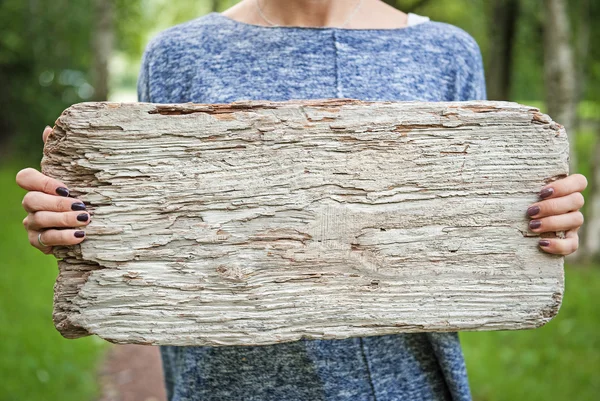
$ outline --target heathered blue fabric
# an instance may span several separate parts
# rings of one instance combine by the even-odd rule
[[[436,101],[485,100],[486,92],[480,49],[474,39],[462,29],[449,24],[433,21],[398,29],[360,29],[280,27],[265,27],[241,23],[217,13],[212,13],[161,32],[148,45],[144,54],[138,85],[139,101],[159,103],[224,103],[244,99],[283,100],[345,97],[365,100]],[[457,333],[415,333],[332,340],[306,340],[265,346],[199,347],[161,346],[161,352],[169,401],[241,400],[250,401],[316,401],[471,400],[464,360]]]

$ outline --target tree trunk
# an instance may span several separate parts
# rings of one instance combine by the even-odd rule
[[[579,13],[577,35],[576,57],[577,63],[576,96],[577,102],[581,101],[584,95],[583,90],[585,86],[587,75],[586,67],[588,66],[590,37],[591,29],[591,6],[589,0],[580,0],[579,7]],[[579,127],[579,119],[576,114],[576,127]]]
[[[588,193],[586,220],[583,241],[582,257],[589,261],[595,261],[600,260],[600,128],[595,143],[594,151],[592,155],[591,168],[592,173],[589,179],[589,183],[590,189]]]
[[[545,13],[544,24],[544,76],[547,108],[549,113],[556,121],[564,126],[569,135],[570,149],[570,173],[577,173],[576,136],[575,124],[577,100],[577,88],[576,79],[577,71],[574,65],[570,26],[564,0],[544,0],[544,9]]]
[[[563,294],[563,258],[539,250],[539,235],[529,231],[526,211],[543,185],[567,174],[568,142],[564,129],[534,108],[506,102],[368,102],[334,99],[284,102],[249,101],[211,105],[202,104],[158,105],[143,103],[83,103],[69,108],[60,118],[44,149],[43,173],[61,179],[79,199],[86,201],[93,220],[80,247],[54,248],[61,268],[55,289],[55,325],[65,336],[74,337],[94,333],[110,341],[181,345],[256,345],[308,339],[328,339],[422,331],[519,329],[541,326],[556,314]]]
[[[114,35],[113,24],[114,26],[114,7],[113,0],[94,0],[94,10],[95,14],[94,23],[94,28],[92,32],[93,66],[93,82],[94,92],[93,99],[98,101],[107,100],[109,95],[109,64],[113,49]]]
[[[513,61],[514,38],[516,31],[516,24],[519,13],[519,0],[496,0],[489,3],[489,19],[494,22],[489,25],[490,29],[489,62],[486,69],[487,75],[488,98],[492,100],[508,100],[510,96],[511,81]]]
[[[588,192],[586,201],[587,205],[585,218],[586,222],[583,226],[579,233],[581,246],[580,250],[575,254],[573,259],[590,260],[600,260],[600,141],[600,131],[597,127],[598,133],[591,162],[591,174],[588,181],[590,188]],[[590,47],[591,15],[592,14],[591,5],[589,0],[581,0],[579,4],[577,39],[577,97],[578,101],[583,99],[584,95],[585,82],[587,81],[587,73],[586,68],[588,65]],[[582,126],[579,116],[576,116],[576,127],[578,128]]]

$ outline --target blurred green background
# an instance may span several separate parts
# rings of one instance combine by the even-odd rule
[[[0,0],[0,223],[0,275],[0,401],[9,400],[94,400],[99,399],[98,366],[110,345],[94,337],[66,341],[55,330],[51,320],[53,284],[57,273],[56,261],[29,246],[21,221],[25,214],[20,205],[24,193],[13,181],[17,170],[28,166],[39,167],[42,146],[41,133],[45,125],[52,125],[61,112],[73,103],[92,100],[136,101],[136,82],[143,46],[157,32],[175,24],[232,6],[237,1],[199,0]],[[565,298],[558,317],[540,329],[525,331],[461,333],[474,400],[600,400],[600,312],[595,303],[600,294],[599,230],[600,226],[600,89],[600,0],[385,0],[406,12],[412,12],[459,26],[476,38],[484,56],[489,98],[516,101],[538,107],[567,127],[572,145],[571,171],[585,174],[589,181],[579,251],[567,258]],[[559,68],[552,67],[559,54],[569,55]]]

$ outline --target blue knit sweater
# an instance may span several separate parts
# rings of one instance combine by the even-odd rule
[[[159,103],[223,103],[245,99],[281,101],[290,99],[351,98],[366,100],[401,100],[444,101],[485,100],[486,92],[481,55],[478,45],[468,33],[450,24],[431,21],[396,29],[354,29],[257,26],[236,21],[218,13],[212,13],[163,31],[149,43],[144,54],[138,85],[139,101]],[[462,350],[456,333],[416,333],[333,340],[303,340],[275,345],[244,347],[160,347],[169,401],[189,401],[193,400],[312,401],[471,400]]]

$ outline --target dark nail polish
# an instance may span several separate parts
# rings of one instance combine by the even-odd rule
[[[68,197],[69,195],[69,190],[66,188],[62,187],[58,187],[56,190],[56,193],[61,196],[64,197]]]
[[[85,236],[85,232],[83,231],[76,231],[74,234],[75,237],[78,238],[83,238]]]
[[[81,203],[74,203],[71,205],[71,209],[74,211],[81,211],[86,210],[86,208],[85,204]]]
[[[539,213],[540,211],[540,207],[538,206],[532,206],[527,209],[527,213],[529,216],[533,216]]]
[[[84,213],[77,215],[77,220],[81,222],[85,222],[88,221],[89,217],[89,215],[85,213]]]
[[[531,222],[530,220],[529,227],[532,229],[536,229],[540,227],[541,225],[541,221],[539,220],[532,220]]]
[[[540,246],[549,246],[550,244],[551,243],[547,240],[540,240],[539,243]]]
[[[552,188],[546,188],[541,191],[539,195],[542,199],[546,198],[550,196],[554,193],[554,189]]]

